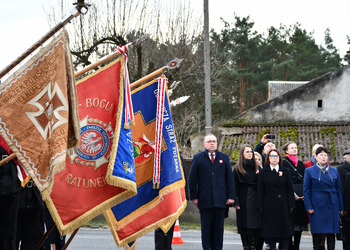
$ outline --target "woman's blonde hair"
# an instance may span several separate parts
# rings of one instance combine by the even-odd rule
[[[254,155],[255,159],[255,161],[258,156],[260,159],[261,165],[259,166],[260,165],[256,165],[261,168],[262,168],[262,162],[263,160],[261,154],[258,152],[254,151]]]

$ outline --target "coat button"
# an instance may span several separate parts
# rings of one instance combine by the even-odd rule
[[[279,198],[281,198],[281,195],[276,196]]]

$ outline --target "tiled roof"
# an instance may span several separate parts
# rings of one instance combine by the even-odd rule
[[[289,141],[294,141],[298,146],[298,151],[299,159],[304,162],[309,161],[312,155],[311,153],[313,145],[317,143],[321,144],[329,149],[329,162],[332,164],[339,164],[343,162],[343,156],[342,154],[345,150],[350,149],[350,123],[340,125],[309,125],[263,126],[245,126],[239,127],[241,132],[236,132],[233,134],[223,134],[220,141],[219,150],[229,155],[232,163],[236,163],[241,145],[246,144],[250,145],[254,148],[258,142],[260,142],[262,136],[267,133],[276,135],[276,139],[271,140],[282,153],[282,148],[285,143]]]

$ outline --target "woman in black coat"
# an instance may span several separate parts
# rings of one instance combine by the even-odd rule
[[[301,239],[302,231],[308,231],[308,225],[309,221],[307,213],[305,209],[304,202],[304,197],[302,192],[303,188],[303,178],[305,170],[305,166],[298,158],[298,149],[296,143],[291,141],[286,143],[283,147],[283,149],[286,155],[283,161],[283,166],[289,169],[292,176],[292,180],[294,191],[295,204],[295,208],[292,215],[294,228],[294,237],[290,237],[289,249],[294,250],[299,250],[300,241]]]
[[[293,234],[293,227],[291,214],[294,207],[294,195],[291,174],[289,170],[283,166],[282,156],[277,149],[273,149],[266,155],[265,168],[261,170],[258,176],[258,208],[262,215],[261,235],[266,238],[266,242],[269,244],[271,249],[276,249],[276,243],[279,242],[279,247],[283,249],[288,249],[289,239]]]
[[[260,215],[257,209],[257,185],[259,169],[255,160],[253,148],[248,145],[243,145],[240,150],[238,162],[234,167],[233,172],[235,180],[237,198],[233,206],[236,208],[236,213],[238,232],[241,236],[242,245],[244,249],[257,249],[257,242],[264,242],[261,240],[259,241],[260,235]],[[259,244],[259,249],[262,249],[262,244]]]

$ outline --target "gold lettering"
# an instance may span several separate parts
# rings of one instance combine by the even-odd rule
[[[98,177],[100,178],[97,178],[97,183],[99,187],[105,186],[103,185],[103,181],[102,177]]]
[[[102,187],[106,185],[107,185],[107,183],[105,177],[99,177],[95,179],[86,179],[79,177],[75,177],[71,174],[68,174],[65,180],[65,182],[73,186],[74,187],[81,188],[81,187],[85,189],[91,188]]]
[[[94,186],[96,189],[96,179],[95,182],[91,179],[89,179],[89,183],[91,184],[90,187]]]
[[[99,99],[98,98],[94,98],[93,101],[93,105],[94,107],[98,107],[99,105]]]
[[[65,182],[69,183],[70,179],[71,179],[74,177],[70,174],[69,173],[65,181]]]
[[[82,179],[83,180],[82,178],[78,178],[78,186],[76,187],[80,187],[80,183]]]
[[[74,177],[74,178],[70,184],[74,186],[76,186],[77,177]]]
[[[86,107],[91,107],[92,105],[91,99],[89,98],[87,98],[86,101]]]
[[[89,187],[89,183],[87,180],[86,184],[87,184],[85,187],[85,179],[83,179],[83,188],[87,189]]]

